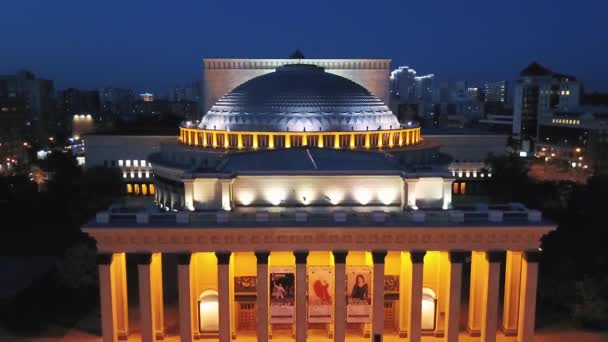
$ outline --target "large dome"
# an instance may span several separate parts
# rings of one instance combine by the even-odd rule
[[[274,132],[355,131],[399,129],[400,125],[397,119],[385,104],[363,87],[345,78],[325,72],[323,68],[311,65],[294,64],[277,68],[274,72],[257,77],[242,84],[218,100],[198,124],[200,129],[240,131]]]

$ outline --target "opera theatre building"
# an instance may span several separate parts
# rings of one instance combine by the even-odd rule
[[[496,341],[533,341],[540,238],[555,228],[538,212],[516,204],[452,204],[453,174],[434,158],[437,147],[425,141],[416,122],[400,123],[381,99],[359,84],[315,65],[287,64],[242,83],[219,98],[199,121],[185,122],[179,128],[179,136],[149,157],[154,173],[154,204],[136,210],[112,206],[82,228],[97,241],[103,340],[260,341]],[[175,310],[169,311],[165,294],[168,281],[176,284]],[[135,260],[134,274],[128,274],[127,260]],[[127,280],[135,278],[137,285],[132,292]],[[131,295],[139,298],[137,305],[128,305]],[[134,324],[128,316],[139,317]]]

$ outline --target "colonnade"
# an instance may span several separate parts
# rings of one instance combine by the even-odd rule
[[[180,134],[179,141],[184,144],[192,146],[203,147],[233,149],[262,149],[285,148],[308,146],[323,148],[327,147],[341,149],[399,148],[418,144],[421,142],[420,127],[391,130],[370,131],[336,132],[261,132],[206,130],[191,128],[180,127]]]
[[[506,251],[505,288],[502,321],[499,327],[499,296],[500,264],[504,259],[505,251],[449,251],[445,289],[445,316],[442,333],[444,341],[458,342],[461,307],[463,264],[470,255],[471,267],[469,310],[467,328],[468,334],[481,337],[481,341],[495,342],[498,329],[502,330],[504,334],[517,336],[517,341],[528,342],[533,341],[539,251]],[[126,264],[125,253],[111,253],[98,256],[103,341],[126,340],[129,334],[126,281]],[[161,253],[144,253],[137,255],[141,325],[141,335],[144,342],[162,339],[164,335]],[[423,278],[425,251],[407,251],[407,265],[400,265],[402,280],[399,290],[400,307],[404,308],[398,335],[412,342],[420,342],[423,334],[422,323]],[[198,273],[206,271],[195,265],[193,253],[179,253],[177,259],[179,322],[180,341],[191,341],[203,336],[198,329],[197,288],[194,283]],[[216,251],[217,274],[204,273],[205,277],[217,277],[218,329],[219,342],[227,342],[238,337],[230,319],[235,316],[231,304],[232,294],[231,251]],[[256,251],[256,321],[258,341],[267,341],[272,337],[269,321],[269,251]],[[293,251],[295,259],[295,342],[302,342],[307,340],[307,264],[308,250]],[[385,267],[386,250],[372,250],[373,267],[371,338],[375,341],[378,336],[384,335]],[[347,340],[347,286],[334,286],[333,341],[343,342]],[[346,284],[346,262],[348,251],[344,250],[332,250],[334,284]]]

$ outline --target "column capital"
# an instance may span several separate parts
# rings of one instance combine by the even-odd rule
[[[385,250],[375,250],[371,252],[372,254],[373,263],[376,264],[384,264],[386,255],[387,255],[387,251]]]
[[[230,260],[231,252],[229,251],[216,251],[215,254],[217,258],[218,262],[218,265],[228,265]]]
[[[531,250],[527,251],[524,251],[522,254],[523,259],[528,262],[530,263],[531,262],[538,263],[540,260],[541,255],[541,251],[537,250]]]
[[[423,263],[424,261],[424,257],[426,253],[426,251],[410,251],[410,258],[412,263]]]
[[[465,251],[449,251],[449,259],[451,263],[463,263],[466,257],[470,255],[470,253]]]
[[[113,258],[113,254],[111,253],[101,253],[96,255],[96,261],[97,265],[110,265],[111,263]]]
[[[257,261],[257,264],[268,264],[268,259],[270,252],[268,251],[255,251],[254,253],[256,257]]]
[[[348,254],[348,251],[344,250],[333,250],[332,253],[334,257],[334,263],[337,264],[343,264],[346,262],[346,258]]]
[[[186,252],[182,253],[178,253],[176,254],[178,262],[178,265],[190,265],[191,261],[192,253]]]
[[[305,250],[298,250],[293,252],[294,256],[295,256],[296,264],[306,264],[308,255],[309,255],[309,251]]]
[[[138,265],[150,265],[152,260],[152,254],[150,253],[138,253],[134,254],[136,261]]]
[[[504,259],[505,253],[504,251],[490,250],[492,251],[486,251],[486,258],[488,262],[492,263],[496,263],[500,262]]]

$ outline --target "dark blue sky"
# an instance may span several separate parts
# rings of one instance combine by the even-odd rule
[[[457,80],[514,79],[519,71],[534,59],[554,70],[575,75],[585,83],[587,89],[608,90],[608,0],[533,0],[355,1],[318,0],[299,1],[233,0],[211,1],[61,0],[2,1],[0,31],[0,73],[11,73],[20,68],[27,68],[44,77],[54,79],[58,88],[69,87],[95,88],[108,85],[155,91],[201,78],[201,57],[285,57],[298,47],[310,58],[367,57],[392,58],[394,67],[408,64],[420,73],[435,73],[439,79]]]

